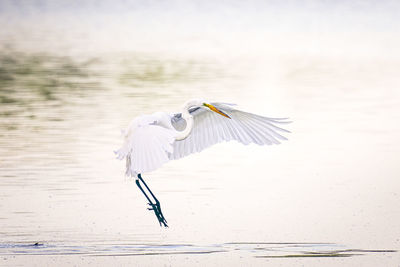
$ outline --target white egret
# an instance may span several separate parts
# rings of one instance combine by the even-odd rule
[[[180,113],[172,114],[157,112],[151,115],[143,115],[134,119],[123,133],[124,141],[122,147],[116,152],[118,160],[126,158],[126,175],[136,178],[136,183],[148,201],[160,224],[167,227],[167,222],[163,216],[159,202],[142,178],[140,174],[155,170],[170,160],[179,159],[192,153],[199,152],[212,145],[224,141],[235,140],[246,145],[252,143],[263,145],[279,144],[281,140],[288,140],[278,132],[290,132],[276,125],[289,123],[286,118],[270,118],[238,110],[233,104],[221,103],[209,103],[205,101],[196,99],[185,103]],[[150,199],[139,183],[142,182],[153,198],[155,203]]]

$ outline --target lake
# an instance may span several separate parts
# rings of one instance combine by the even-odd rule
[[[121,1],[69,3],[1,1],[0,20],[4,27],[0,35],[0,266],[69,266],[74,265],[165,266],[397,266],[400,261],[400,168],[398,156],[400,152],[400,50],[399,23],[396,19],[400,4],[385,0],[378,6],[373,2],[324,4],[311,0],[305,5],[267,1],[220,3],[188,1],[143,2]],[[117,160],[114,153],[122,144],[121,132],[135,116],[159,111],[178,112],[183,103],[193,97],[238,104],[241,109],[270,117],[289,117],[294,123],[283,126],[292,132],[280,146],[242,145],[236,142],[223,143],[176,161],[171,161],[159,169],[142,175],[161,203],[169,228],[161,228],[133,179],[124,176],[125,162]]]

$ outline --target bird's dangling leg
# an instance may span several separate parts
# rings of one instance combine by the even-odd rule
[[[136,180],[136,184],[141,191],[149,202],[148,204],[152,207],[148,209],[151,210],[153,210],[160,224],[160,226],[168,227],[166,219],[165,219],[161,210],[160,202],[158,200],[144,181],[141,176],[141,174],[138,174],[138,176]],[[155,205],[146,193],[140,184],[141,181],[143,183],[145,187],[151,195],[155,202]]]

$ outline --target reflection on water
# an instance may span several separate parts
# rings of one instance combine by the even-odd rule
[[[137,55],[133,57],[124,57],[121,61],[122,72],[119,76],[119,81],[121,85],[132,87],[141,87],[157,86],[168,87],[175,86],[182,83],[188,85],[199,80],[206,81],[215,81],[222,78],[224,74],[214,62],[201,62],[193,60],[186,60],[170,59],[168,58],[162,59],[152,56],[143,56]]]
[[[350,249],[340,245],[328,243],[279,243],[233,242],[228,243],[198,246],[190,244],[133,244],[96,244],[82,246],[45,244],[40,243],[30,244],[0,244],[0,255],[69,255],[104,256],[142,256],[184,254],[199,254],[222,253],[250,253],[252,257],[259,258],[290,258],[313,257],[345,257],[358,256],[376,253],[392,253],[396,250],[382,250]]]
[[[33,101],[43,101],[54,100],[65,97],[69,94],[78,94],[88,88],[98,87],[98,83],[93,79],[89,79],[94,75],[87,70],[94,62],[92,59],[81,63],[74,62],[71,58],[51,55],[45,53],[37,54],[29,54],[15,51],[11,49],[1,49],[0,54],[0,103],[7,104],[29,105]]]

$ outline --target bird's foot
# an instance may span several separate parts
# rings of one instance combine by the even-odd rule
[[[150,208],[147,209],[149,210],[153,210],[160,224],[160,226],[168,227],[167,222],[161,210],[160,203],[158,202],[155,203],[157,204],[149,203],[147,204],[152,207]]]

